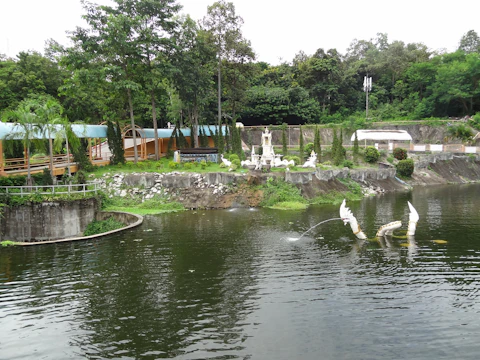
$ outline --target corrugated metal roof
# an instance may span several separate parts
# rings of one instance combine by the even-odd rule
[[[407,131],[403,130],[356,130],[358,141],[364,140],[383,141],[412,141],[412,137]],[[355,133],[353,133],[351,139],[352,143],[355,139]]]
[[[73,132],[80,138],[105,138],[107,133],[107,125],[91,125],[75,124],[71,124]],[[0,139],[19,140],[23,139],[25,131],[23,127],[12,123],[6,123],[0,122]],[[42,134],[38,131],[34,131],[31,137],[33,139],[37,139],[46,138],[46,135]],[[60,125],[55,125],[53,129],[57,129],[52,132],[52,138],[56,137],[55,136],[56,132],[62,132],[64,128]]]
[[[201,128],[203,133],[204,131],[207,136],[211,136],[215,134],[215,129],[218,129],[218,127],[213,125],[199,125],[199,129]],[[173,132],[173,128],[169,129],[162,128],[158,128],[157,133],[159,138],[170,138]],[[153,139],[155,133],[154,129],[149,128],[145,128],[138,132],[143,137],[149,139]],[[191,130],[189,127],[180,129],[185,137],[191,136]],[[225,126],[222,126],[222,131],[225,135]]]
[[[107,138],[107,125],[93,125],[71,124],[73,132],[80,138]],[[0,122],[0,139],[21,140],[24,136],[24,129],[20,126],[16,125],[13,123],[6,123]],[[159,138],[170,138],[174,129],[170,129],[158,128],[157,133]],[[201,125],[202,131],[208,136],[210,136],[214,134],[217,127],[212,125]],[[146,128],[140,132],[142,137],[149,139],[154,139],[154,129]],[[182,128],[181,130],[184,136],[191,136],[191,132],[190,128]],[[31,137],[37,139],[44,138],[46,137],[38,131]],[[62,131],[63,129],[61,125],[55,125],[56,131]],[[222,126],[223,135],[225,133],[225,126]],[[53,139],[55,136],[55,131],[52,135]]]

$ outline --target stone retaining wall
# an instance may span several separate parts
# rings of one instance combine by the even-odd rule
[[[0,223],[0,229],[2,234],[2,238],[19,242],[38,242],[66,238],[80,235],[89,223],[94,220],[99,208],[99,204],[96,198],[85,199],[72,201],[58,201],[39,203],[33,203],[22,205],[3,208],[3,216]]]

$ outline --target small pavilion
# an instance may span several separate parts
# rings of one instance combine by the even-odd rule
[[[358,141],[364,141],[364,146],[367,147],[367,141],[374,142],[376,148],[378,148],[378,144],[381,142],[387,143],[389,151],[393,150],[396,146],[396,142],[408,142],[408,149],[412,140],[413,140],[411,136],[407,131],[403,130],[356,130],[357,137]],[[355,139],[355,131],[351,137],[352,143]]]

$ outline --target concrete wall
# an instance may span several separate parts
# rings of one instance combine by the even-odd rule
[[[4,207],[3,212],[0,229],[2,233],[2,238],[6,240],[11,240],[19,242],[34,242],[67,238],[80,235],[89,223],[94,220],[99,208],[99,202],[94,198],[71,201],[56,201],[9,207]]]
[[[392,168],[380,169],[365,169],[361,170],[357,169],[353,170],[345,168],[344,169],[326,170],[322,170],[317,168],[315,172],[288,172],[285,176],[285,181],[297,184],[305,184],[311,182],[314,176],[321,181],[329,181],[338,178],[350,178],[353,180],[360,182],[364,182],[370,180],[381,180],[394,179],[396,171],[392,166]]]

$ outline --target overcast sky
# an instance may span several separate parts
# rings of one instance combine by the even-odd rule
[[[480,1],[476,0],[411,0],[395,1],[373,0],[332,0],[328,1],[310,0],[230,0],[235,4],[236,12],[244,19],[243,34],[250,41],[259,61],[264,61],[274,65],[284,61],[290,62],[297,53],[302,50],[310,56],[319,48],[328,49],[335,48],[343,55],[353,39],[366,40],[373,38],[380,32],[388,34],[389,42],[400,40],[406,43],[417,42],[423,43],[433,50],[444,49],[450,52],[456,50],[461,37],[470,30],[474,30],[480,35],[480,23],[478,16],[480,12]],[[72,30],[78,25],[84,26],[81,17],[83,11],[79,0],[0,0],[0,53],[13,57],[21,51],[32,50],[43,52],[45,40],[52,38],[63,44],[68,44],[66,30]],[[179,0],[183,7],[182,13],[189,14],[197,20],[206,15],[207,6],[212,4],[214,0]],[[109,3],[109,0],[92,0],[97,3]]]

